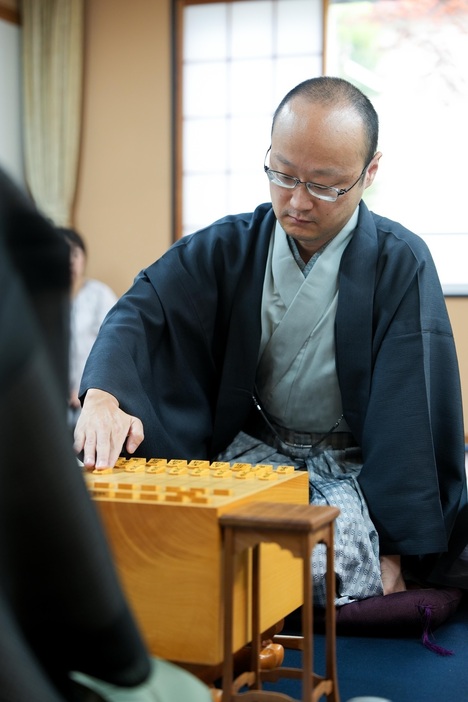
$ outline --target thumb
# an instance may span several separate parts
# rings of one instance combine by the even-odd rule
[[[126,442],[126,449],[129,453],[133,453],[138,447],[142,442],[144,438],[144,434],[143,427],[141,420],[136,417],[131,417],[129,429]]]

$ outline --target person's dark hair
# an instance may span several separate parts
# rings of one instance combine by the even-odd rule
[[[60,227],[59,226],[58,230],[64,237],[70,246],[81,248],[86,257],[87,253],[86,245],[81,235],[75,230],[70,228]]]
[[[370,100],[356,86],[341,78],[329,76],[322,76],[306,80],[302,82],[289,91],[279,104],[274,114],[272,124],[272,134],[277,119],[284,107],[296,97],[305,97],[311,102],[334,106],[349,106],[362,118],[367,138],[367,147],[365,163],[369,163],[377,150],[379,131],[379,122],[377,113]]]

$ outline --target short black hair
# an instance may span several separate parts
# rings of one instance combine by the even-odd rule
[[[87,251],[86,245],[83,238],[76,230],[69,228],[62,227],[58,227],[58,231],[62,234],[65,239],[70,246],[81,248],[86,257]]]
[[[302,82],[290,90],[282,100],[275,111],[272,123],[272,134],[277,119],[284,107],[296,97],[305,97],[312,102],[337,106],[341,105],[350,107],[361,117],[367,138],[366,165],[370,162],[377,150],[379,133],[379,121],[377,113],[373,105],[367,96],[353,84],[339,77],[327,76],[319,76]]]

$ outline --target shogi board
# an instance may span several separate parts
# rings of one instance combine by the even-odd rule
[[[161,462],[132,459],[120,460],[111,473],[85,473],[88,487],[99,509],[122,583],[151,653],[169,660],[192,664],[217,665],[223,661],[222,535],[218,522],[218,516],[248,501],[273,501],[287,504],[308,502],[308,478],[305,472],[244,465],[236,464],[219,466],[205,462]],[[302,604],[302,582],[301,561],[275,544],[261,546],[262,630],[266,630]],[[235,616],[234,649],[238,650],[250,641],[250,553],[239,555],[234,595]]]

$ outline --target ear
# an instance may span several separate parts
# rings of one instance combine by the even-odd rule
[[[366,172],[364,188],[369,187],[373,182],[378,170],[380,158],[381,158],[382,154],[381,152],[376,152]]]

